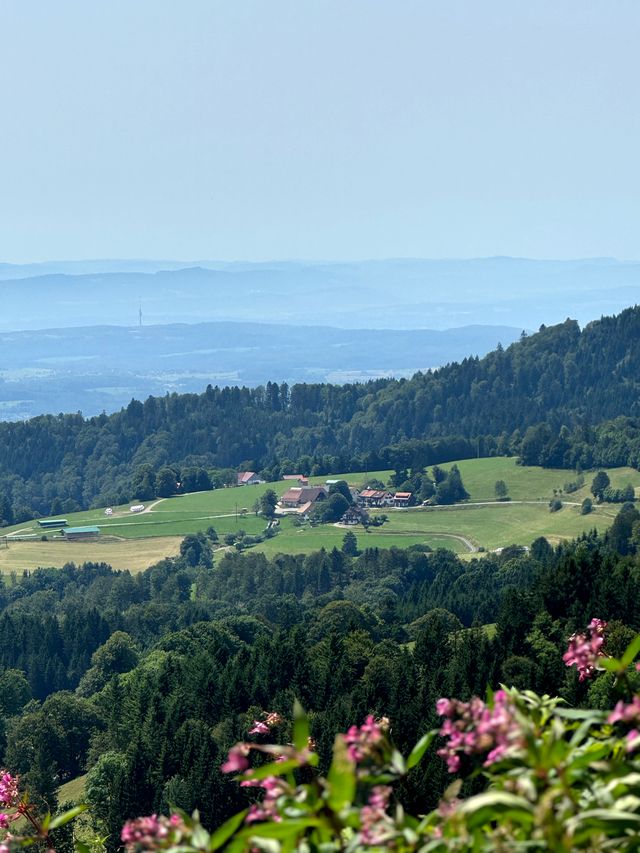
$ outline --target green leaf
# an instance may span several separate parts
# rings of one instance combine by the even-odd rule
[[[236,831],[242,824],[249,810],[246,809],[233,816],[220,826],[210,837],[208,849],[214,851],[220,848]]]
[[[390,763],[393,770],[396,774],[401,776],[407,773],[407,768],[405,760],[401,753],[395,748],[392,752]]]
[[[192,831],[190,840],[191,846],[201,849],[207,848],[210,842],[210,835],[201,825],[197,824]]]
[[[274,762],[263,765],[247,772],[240,777],[236,777],[244,780],[261,780],[271,776],[281,776],[294,770],[300,766],[300,762],[296,759],[289,759],[282,762]]]
[[[610,752],[611,748],[610,743],[606,742],[601,744],[595,743],[591,745],[581,753],[580,753],[568,763],[568,769],[578,769],[591,766],[593,763],[605,759]]]
[[[308,829],[319,826],[320,822],[317,818],[309,817],[303,819],[275,822],[256,823],[242,831],[241,837],[246,838],[251,838],[258,837],[283,839],[304,832]]]
[[[293,714],[294,719],[293,730],[293,740],[296,750],[299,752],[307,748],[309,739],[309,724],[307,716],[297,698],[294,703]]]
[[[81,841],[76,840],[75,847],[76,853],[92,853],[91,849],[88,845]]]
[[[327,777],[328,789],[328,804],[332,810],[338,812],[347,807],[352,803],[356,788],[355,764],[348,754],[346,742],[343,736],[338,735],[335,740],[332,763]]]
[[[83,804],[75,807],[59,815],[52,819],[49,825],[49,830],[53,830],[66,824],[80,814],[88,810],[88,806]]]
[[[559,707],[554,710],[554,715],[564,719],[579,721],[585,721],[589,720],[594,723],[603,722],[606,716],[606,713],[601,711],[589,709],[564,708]]]
[[[626,668],[622,661],[615,658],[609,658],[603,657],[598,659],[598,668],[608,671],[617,673]]]
[[[534,817],[531,805],[522,797],[503,791],[489,791],[470,798],[459,807],[458,812],[466,818],[468,826],[472,830],[489,822],[510,817],[521,823],[532,825]]]
[[[638,831],[640,828],[640,815],[615,809],[593,809],[582,813],[569,821],[579,826],[587,826],[591,829],[597,828],[606,832],[626,830],[628,829]]]
[[[621,660],[622,664],[625,668],[631,664],[640,650],[640,633],[631,642],[623,654]]]
[[[419,763],[436,736],[438,730],[433,730],[422,736],[415,746],[413,748],[407,759],[407,769],[410,770]]]

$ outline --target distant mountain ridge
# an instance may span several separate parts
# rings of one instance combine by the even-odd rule
[[[640,299],[640,263],[601,258],[567,261],[548,261],[498,257],[463,260],[396,259],[358,262],[316,262],[274,261],[259,263],[204,261],[195,262],[131,260],[59,262],[27,265],[0,265],[0,292],[3,302],[0,329],[41,328],[107,324],[130,325],[136,320],[140,303],[147,323],[219,321],[251,321],[295,325],[319,324],[343,328],[444,329],[475,323],[530,328],[562,321],[569,313],[582,324],[603,315],[617,312]]]

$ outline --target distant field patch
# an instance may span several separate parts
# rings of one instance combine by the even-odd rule
[[[509,497],[513,500],[549,500],[554,496],[553,490],[564,490],[565,484],[576,479],[575,471],[560,469],[549,469],[538,467],[517,465],[515,457],[491,457],[493,458],[463,460],[453,463],[443,463],[440,467],[447,470],[454,464],[458,465],[466,490],[470,493],[470,501],[496,501],[495,482],[502,479],[507,485]],[[640,487],[640,472],[630,468],[607,469],[613,486],[617,488],[630,483]],[[590,488],[595,472],[584,472],[584,485],[576,492],[562,494],[563,499],[579,503],[586,497],[592,497]]]
[[[13,571],[20,573],[40,567],[61,567],[68,562],[79,564],[86,562],[106,562],[115,569],[127,569],[133,572],[140,572],[161,559],[179,554],[181,537],[169,536],[143,540],[80,542],[49,541],[9,542],[9,548],[0,547],[0,573],[7,574]]]

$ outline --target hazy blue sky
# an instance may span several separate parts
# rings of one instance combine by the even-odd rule
[[[273,258],[457,257],[502,254],[538,257],[614,256],[639,259],[640,207],[640,2],[636,0],[439,0],[54,0],[0,0],[0,260],[22,261],[80,257]]]

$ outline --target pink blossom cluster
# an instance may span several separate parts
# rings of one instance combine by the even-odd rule
[[[569,646],[562,658],[567,666],[576,666],[579,674],[579,680],[582,681],[593,676],[598,668],[599,659],[605,655],[602,649],[604,642],[607,623],[594,617],[590,623],[585,633],[574,633],[569,639]]]
[[[388,805],[392,791],[391,787],[382,785],[372,787],[367,804],[360,809],[361,826],[360,833],[362,843],[368,846],[376,846],[384,844],[394,832],[394,825],[387,812]]]
[[[611,725],[617,722],[640,724],[640,695],[635,695],[630,703],[626,704],[620,700],[608,717],[608,721]],[[640,737],[640,730],[634,728],[629,731],[626,737],[627,743],[627,752],[633,751],[640,745],[639,741]]]
[[[520,727],[515,717],[513,704],[506,691],[500,690],[494,694],[493,707],[489,706],[476,696],[469,703],[442,698],[436,703],[437,714],[446,718],[441,727],[439,734],[447,739],[446,745],[437,752],[446,760],[449,772],[454,773],[460,769],[462,755],[487,755],[483,766],[489,766],[503,758],[509,748],[519,745],[522,739]]]
[[[239,742],[229,750],[226,762],[220,768],[223,773],[232,773],[243,772],[249,768],[248,754],[253,745],[243,742]]]
[[[0,805],[8,807],[15,806],[19,798],[18,783],[18,779],[10,774],[5,769],[0,772]]]
[[[626,704],[622,701],[618,701],[614,709],[610,714],[607,721],[611,724],[618,722],[632,723],[640,720],[640,695],[635,695],[630,703]]]
[[[386,717],[376,720],[372,715],[368,715],[363,725],[359,727],[354,725],[350,727],[345,736],[348,754],[353,761],[358,763],[373,755],[383,739],[384,732],[389,730],[389,721]]]
[[[182,818],[174,814],[170,818],[154,815],[141,817],[125,822],[121,832],[121,839],[128,853],[141,849],[146,851],[162,847],[170,837],[171,842],[176,842],[185,828]]]
[[[271,820],[278,823],[281,819],[277,809],[277,801],[279,797],[288,792],[289,789],[287,783],[277,777],[273,776],[260,780],[255,779],[245,780],[240,783],[242,787],[257,787],[261,788],[266,792],[261,803],[252,805],[245,819],[246,823]]]
[[[252,728],[247,732],[250,734],[268,734],[270,730],[281,723],[282,719],[281,715],[276,712],[272,712],[264,714],[264,721],[254,720]]]

